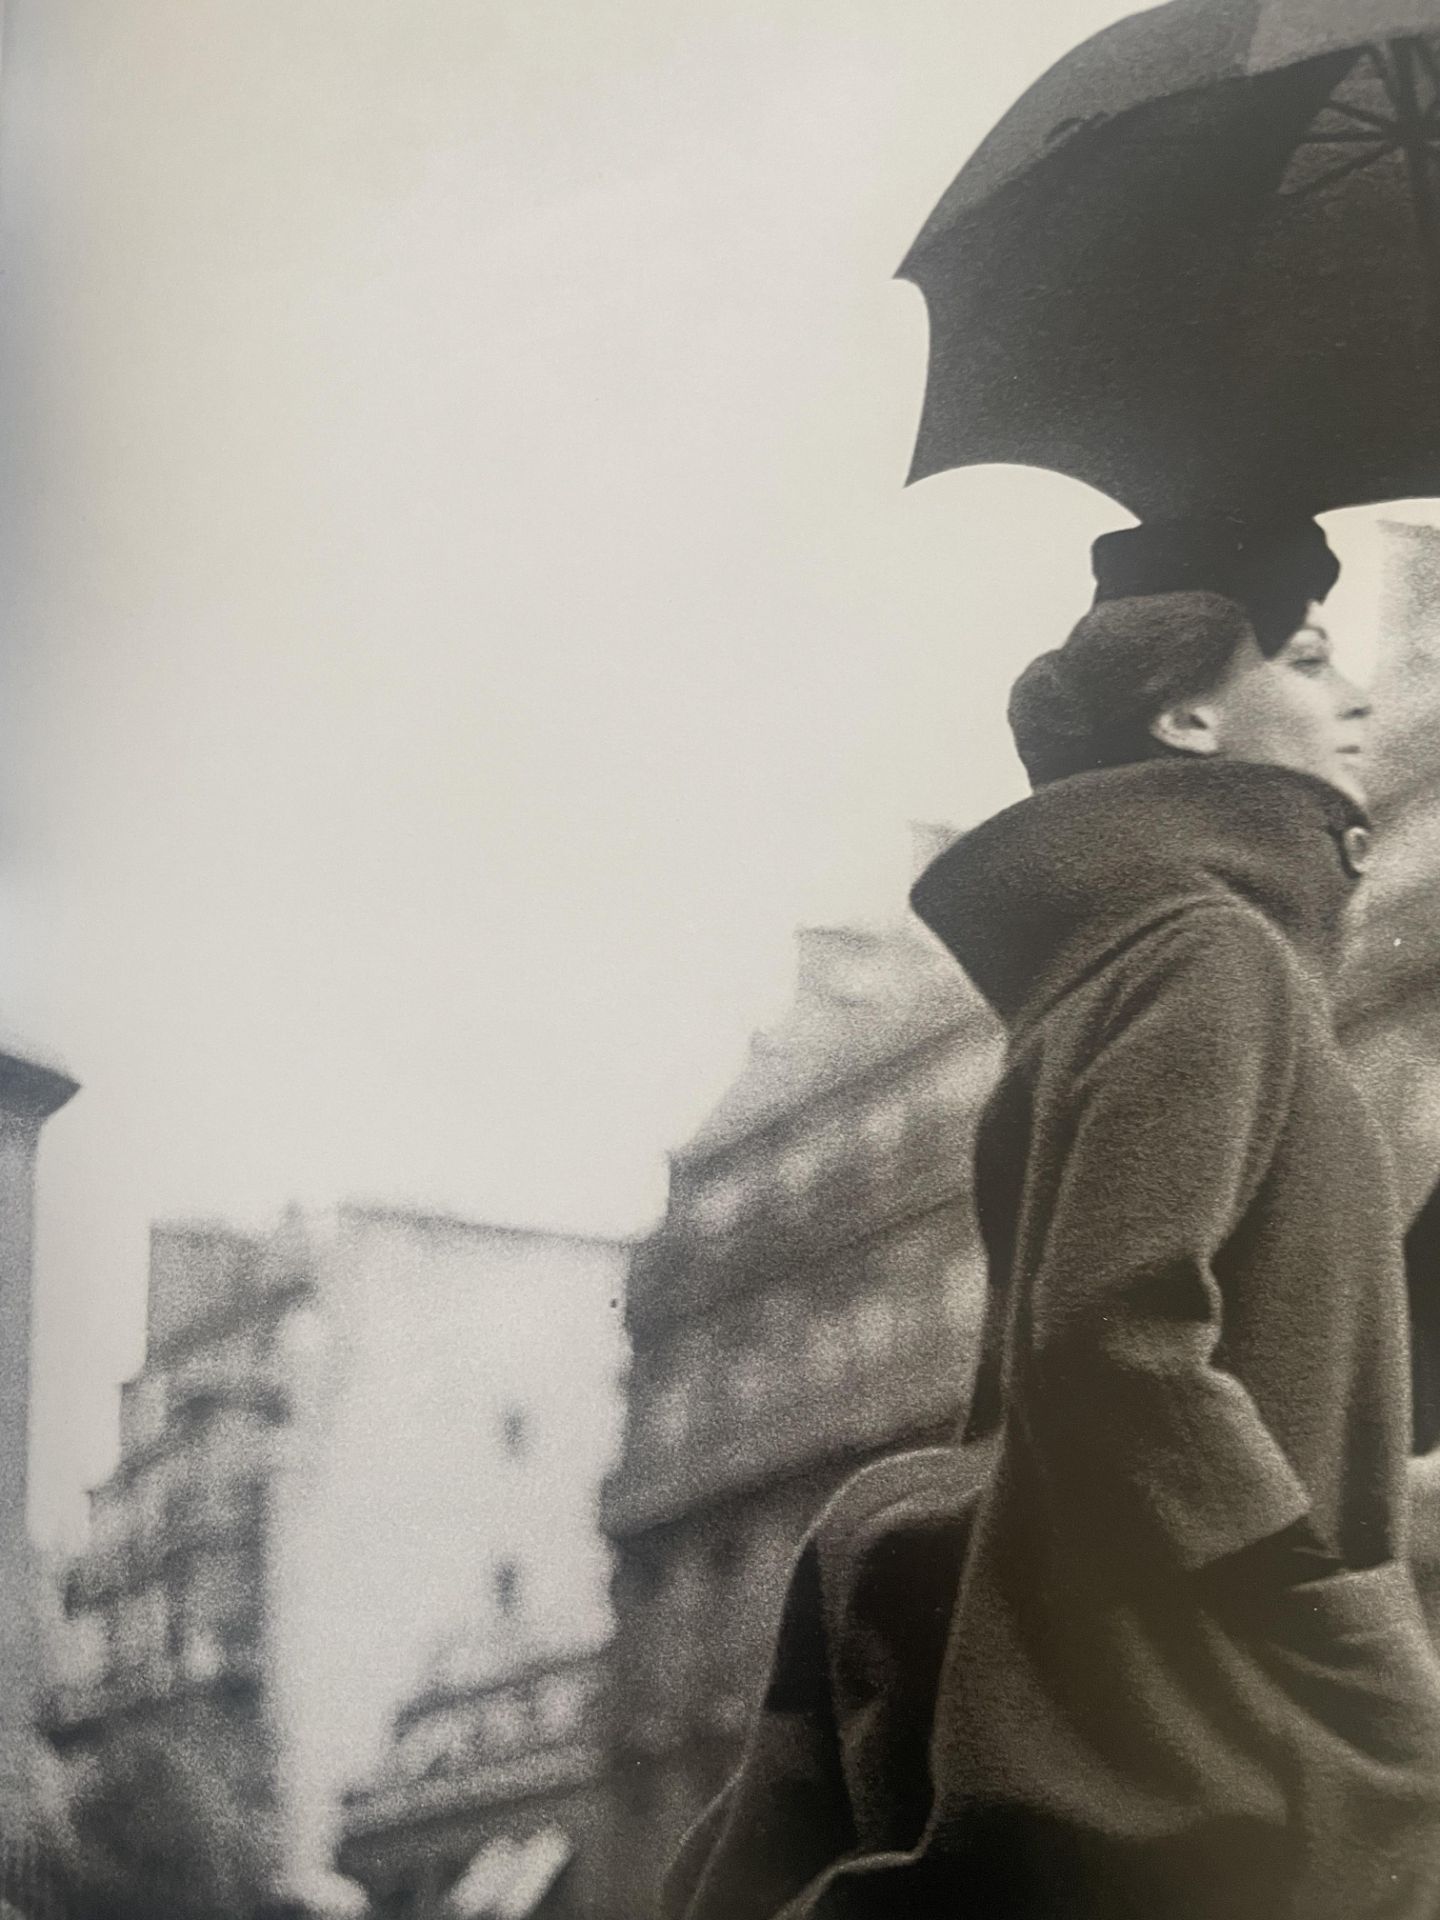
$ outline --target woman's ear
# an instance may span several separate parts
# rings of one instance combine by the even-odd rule
[[[1220,751],[1214,709],[1205,704],[1192,702],[1173,705],[1163,710],[1151,721],[1149,730],[1153,738],[1168,748],[1195,755],[1210,756]]]

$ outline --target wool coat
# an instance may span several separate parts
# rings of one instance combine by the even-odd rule
[[[735,1839],[683,1864],[677,1913],[920,1920],[1432,1920],[1440,1911],[1440,1671],[1404,1560],[1410,1391],[1401,1235],[1383,1144],[1335,1045],[1328,989],[1364,818],[1325,783],[1277,768],[1177,759],[1082,776],[1045,790],[958,842],[919,882],[913,903],[1008,1022],[1008,1062],[980,1126],[975,1183],[991,1288],[969,1438],[995,1449],[985,1485],[953,1508],[964,1557],[955,1568],[927,1730],[929,1776],[889,1835],[857,1831],[853,1807],[886,1799],[873,1782],[845,1781],[852,1832],[753,1910],[709,1897],[743,1857]],[[1268,1548],[1299,1525],[1328,1556],[1314,1579]]]

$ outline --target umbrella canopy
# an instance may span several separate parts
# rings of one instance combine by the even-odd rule
[[[1440,491],[1440,0],[1173,0],[1096,35],[1046,73],[992,132],[940,201],[899,271],[925,294],[931,322],[931,368],[911,479],[947,468],[1001,460],[1059,470],[1099,488],[1144,519],[1214,508],[1309,512]]]

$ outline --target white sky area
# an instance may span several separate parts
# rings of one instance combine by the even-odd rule
[[[405,1199],[498,1220],[637,1234],[664,1206],[664,1153],[694,1129],[788,993],[795,924],[903,911],[909,819],[970,821],[1023,791],[1001,716],[1008,681],[1084,609],[1089,540],[1125,516],[1069,481],[1006,469],[953,474],[904,490],[927,350],[922,301],[892,273],[944,185],[1013,96],[1068,45],[1125,10],[1101,0],[690,0],[9,0],[0,138],[0,565],[4,611],[0,1015],[66,1060],[85,1090],[46,1130],[40,1171],[34,1514],[42,1538],[67,1535],[115,1453],[116,1382],[140,1363],[149,1219],[203,1213],[263,1223],[288,1200]],[[1363,630],[1379,541],[1368,515],[1346,516],[1336,626]]]

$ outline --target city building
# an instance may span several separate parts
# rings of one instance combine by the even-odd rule
[[[41,1128],[79,1089],[62,1070],[10,1045],[0,1044],[0,1842],[23,1832],[30,1810],[29,1744],[34,1720],[38,1638],[32,1607],[35,1573],[27,1525],[35,1167]]]
[[[400,1209],[349,1206],[324,1222],[292,1214],[267,1236],[202,1223],[157,1227],[152,1239],[146,1361],[122,1391],[120,1462],[92,1499],[92,1540],[69,1574],[69,1667],[50,1701],[49,1732],[78,1768],[159,1734],[213,1785],[208,1802],[239,1813],[270,1897],[319,1914],[359,1906],[359,1891],[331,1870],[344,1789],[379,1763],[392,1716],[422,1683],[457,1618],[502,1648],[519,1613],[546,1645],[597,1648],[608,1633],[607,1558],[595,1519],[596,1492],[618,1438],[625,1248],[610,1241],[508,1229]]]
[[[983,1302],[983,1268],[972,1211],[970,1161],[975,1122],[998,1065],[1000,1038],[994,1018],[956,967],[917,925],[880,929],[809,929],[800,934],[796,1001],[777,1030],[757,1036],[744,1072],[690,1144],[672,1157],[668,1214],[635,1255],[627,1310],[633,1353],[624,1453],[602,1509],[616,1557],[608,1856],[595,1864],[591,1910],[612,1920],[649,1911],[661,1869],[681,1834],[732,1764],[764,1673],[780,1595],[798,1539],[834,1487],[869,1457],[952,1434],[969,1392]],[[917,852],[923,864],[941,836],[924,832]]]
[[[240,1875],[245,1895],[273,1891],[278,1875],[274,1728],[262,1686],[268,1537],[273,1482],[292,1409],[287,1393],[292,1331],[313,1287],[305,1245],[293,1234],[266,1245],[223,1225],[159,1226],[152,1232],[145,1365],[120,1393],[120,1461],[111,1477],[91,1493],[89,1546],[68,1572],[65,1599],[70,1622],[46,1727],[74,1771],[78,1800],[125,1803],[140,1769],[161,1780],[183,1772],[196,1782],[199,1831],[185,1837],[197,1857],[219,1856],[226,1834],[239,1830],[251,1837]],[[109,1814],[80,1818],[81,1832]]]
[[[374,1914],[417,1920],[575,1920],[591,1911],[581,1900],[604,1844],[606,1743],[604,1658],[599,1650],[558,1651],[523,1630],[503,1648],[490,1633],[459,1634],[431,1672],[423,1688],[395,1717],[390,1748],[372,1781],[348,1795],[339,1862],[344,1873],[365,1887]]]

